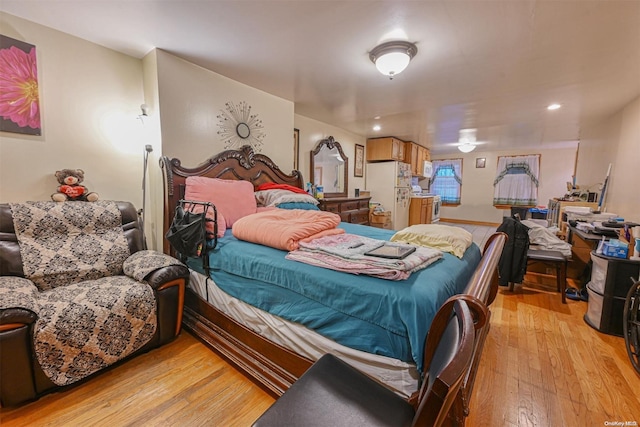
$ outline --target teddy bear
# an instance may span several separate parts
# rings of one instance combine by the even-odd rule
[[[87,187],[81,184],[84,179],[84,171],[81,169],[62,169],[64,170],[56,171],[55,176],[60,186],[57,187],[57,192],[51,195],[52,200],[56,202],[63,202],[68,200],[77,201],[86,201],[93,202],[98,200],[99,196],[97,193],[88,191]]]

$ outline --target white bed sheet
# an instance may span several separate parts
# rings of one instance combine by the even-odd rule
[[[192,270],[189,287],[211,304],[230,317],[271,341],[312,360],[316,360],[326,353],[331,353],[341,358],[359,370],[380,381],[403,398],[408,398],[418,389],[419,375],[415,365],[384,356],[376,355],[349,348],[320,335],[300,324],[288,321],[257,308],[227,294],[215,285],[212,279],[207,280],[206,276]]]

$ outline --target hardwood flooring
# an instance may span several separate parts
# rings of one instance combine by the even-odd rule
[[[528,276],[524,286],[517,285],[514,292],[501,288],[492,307],[491,325],[475,384],[467,426],[572,426],[640,425],[640,377],[633,368],[627,356],[623,339],[598,332],[582,321],[587,307],[586,302],[568,300],[565,306],[553,286],[534,283],[537,278]],[[273,403],[273,398],[190,335],[184,331],[172,343],[126,362],[78,386],[49,395],[21,407],[0,409],[1,427],[23,426],[248,426]],[[479,227],[472,232],[480,245],[491,227]]]

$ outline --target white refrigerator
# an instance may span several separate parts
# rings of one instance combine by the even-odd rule
[[[409,212],[409,207],[411,199],[411,166],[406,163],[395,161],[388,161],[384,162],[367,163],[366,168],[366,187],[371,193],[371,203],[377,202],[381,204],[386,210],[391,212],[392,229],[396,230],[400,230],[408,226]]]

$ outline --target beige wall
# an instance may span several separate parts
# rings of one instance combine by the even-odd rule
[[[605,177],[610,163],[612,167],[607,192],[602,208],[608,212],[615,213],[629,221],[640,222],[640,192],[637,187],[640,180],[640,96],[626,106],[618,113],[606,120],[593,126],[585,128],[579,150],[577,174],[578,183],[584,183],[598,190]]]
[[[452,158],[463,158],[461,205],[454,207],[443,207],[441,211],[441,218],[492,223],[501,224],[503,215],[508,215],[508,211],[497,209],[493,206],[494,189],[493,184],[497,171],[498,156],[524,155],[529,154],[541,154],[540,173],[540,184],[538,190],[538,204],[546,206],[550,198],[563,196],[566,192],[566,182],[572,180],[576,153],[576,148],[565,148],[567,149],[519,150],[492,152],[482,152],[460,153],[453,156],[433,156],[432,160]],[[476,158],[486,158],[486,168],[475,168]]]
[[[190,63],[161,50],[157,50],[158,79],[163,155],[179,158],[184,166],[191,167],[196,166],[211,156],[224,150],[225,146],[219,135],[218,117],[228,101],[237,105],[244,100],[251,108],[251,115],[257,114],[263,123],[265,136],[262,148],[260,152],[268,156],[286,172],[293,170],[293,133],[294,123],[293,116],[294,106],[291,102],[256,89]]]
[[[85,172],[85,185],[92,191],[99,192],[101,199],[131,200],[139,209],[142,203],[141,183],[143,146],[146,142],[143,127],[137,117],[140,113],[139,106],[143,103],[142,64],[139,60],[89,42],[4,13],[0,13],[1,34],[36,45],[42,128],[42,136],[28,136],[0,131],[0,202],[16,202],[30,200],[50,200],[58,185],[54,176],[55,171],[65,168],[82,168]]]
[[[162,250],[163,234],[162,228],[163,222],[163,210],[164,198],[162,190],[163,186],[163,179],[162,172],[159,167],[159,160],[162,154],[162,142],[159,103],[157,63],[157,51],[153,50],[142,59],[143,71],[145,102],[149,108],[149,116],[145,119],[145,130],[147,134],[147,139],[154,149],[149,155],[147,175],[147,193],[145,223],[145,233],[149,247],[158,250]]]
[[[365,146],[366,139],[362,136],[357,135],[331,125],[296,114],[294,122],[296,128],[300,130],[299,161],[299,169],[304,177],[305,182],[310,182],[310,153],[316,146],[318,142],[332,135],[335,140],[339,142],[345,155],[348,159],[348,195],[353,198],[355,188],[365,189],[365,177],[354,177],[355,144],[357,144]]]

